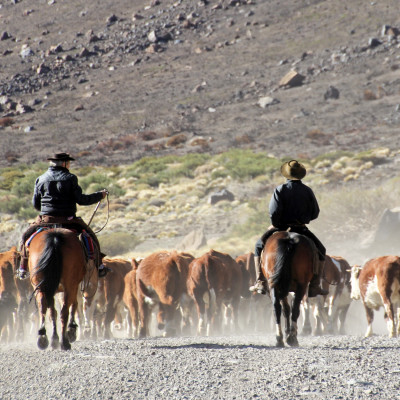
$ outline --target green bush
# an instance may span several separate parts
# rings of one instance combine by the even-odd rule
[[[23,198],[19,198],[15,196],[3,196],[0,200],[0,212],[4,213],[13,214],[17,214],[20,212],[21,208],[26,208],[26,209],[30,208],[34,209],[33,208],[30,204],[30,202]]]
[[[232,178],[241,180],[254,178],[261,175],[272,174],[279,170],[281,163],[279,159],[269,157],[262,153],[255,153],[251,150],[233,149],[216,157],[215,161],[219,164],[224,167],[225,171],[217,170],[211,175],[213,179],[230,175]]]

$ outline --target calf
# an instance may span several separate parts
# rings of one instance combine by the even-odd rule
[[[125,305],[128,309],[128,337],[137,337],[139,333],[139,316],[137,294],[136,278],[137,270],[139,263],[134,259],[131,260],[132,269],[125,275],[124,279],[125,287],[123,297],[123,301]]]
[[[387,324],[389,333],[389,337],[395,337],[400,332],[396,332],[395,313],[395,307],[400,305],[400,257],[396,256],[384,256],[368,260],[363,267],[355,265],[351,270],[351,283],[352,287],[351,296],[354,300],[362,299],[366,312],[368,326],[365,337],[372,336],[372,326],[374,315],[372,310],[377,310],[383,305],[387,319]]]
[[[197,333],[201,335],[213,333],[220,333],[222,318],[222,304],[229,308],[234,326],[238,331],[238,315],[242,285],[242,274],[239,266],[234,259],[227,254],[218,252],[213,249],[198,258],[193,260],[189,268],[189,273],[187,285],[189,294],[194,300],[198,315],[198,329]],[[208,303],[207,314],[205,299]]]
[[[141,261],[137,269],[136,276],[137,294],[139,311],[140,327],[139,337],[144,337],[149,335],[149,326],[151,307],[158,305],[159,312],[157,316],[158,328],[164,331],[163,336],[173,336],[180,333],[181,327],[181,317],[180,308],[182,296],[186,294],[186,283],[189,264],[193,257],[184,253],[179,253],[176,251],[159,251],[148,256]]]

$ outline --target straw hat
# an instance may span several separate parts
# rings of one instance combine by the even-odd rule
[[[292,160],[285,163],[281,166],[281,172],[284,177],[288,179],[295,180],[301,180],[306,174],[306,170],[304,166],[297,161],[296,160]]]

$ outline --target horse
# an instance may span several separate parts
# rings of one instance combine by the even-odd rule
[[[49,344],[45,326],[47,309],[49,309],[53,327],[53,334],[51,340],[52,349],[58,348],[60,343],[57,331],[57,312],[55,307],[54,296],[59,291],[64,292],[63,301],[60,313],[61,327],[61,349],[66,350],[71,349],[71,342],[76,340],[77,325],[75,321],[75,315],[77,308],[77,295],[80,283],[84,279],[86,268],[86,259],[84,250],[76,233],[70,230],[62,228],[51,228],[38,232],[30,239],[28,264],[31,283],[34,289],[32,296],[35,296],[40,317],[40,324],[37,343],[40,350],[46,349]]]
[[[317,257],[317,250],[313,242],[305,236],[297,233],[285,231],[278,231],[271,236],[266,242],[262,256],[262,269],[268,282],[270,296],[273,304],[276,327],[276,347],[284,347],[283,335],[280,322],[281,318],[282,308],[286,323],[286,341],[289,346],[298,346],[297,333],[297,322],[300,312],[300,304],[307,291],[310,282],[313,276],[313,267],[315,262],[318,262]],[[294,292],[294,297],[292,302],[292,306],[289,305],[288,298],[289,292]]]

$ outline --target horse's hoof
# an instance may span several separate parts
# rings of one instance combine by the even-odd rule
[[[69,341],[67,340],[63,340],[61,344],[61,349],[64,350],[69,350],[71,349],[71,345]]]
[[[299,343],[296,337],[288,337],[287,340],[287,344],[292,347],[298,347],[299,345]]]
[[[280,337],[276,337],[276,347],[281,348],[285,347],[283,339]]]
[[[40,349],[42,350],[47,349],[48,345],[49,345],[49,341],[46,335],[40,335],[38,338],[37,344],[39,348]]]
[[[70,329],[67,331],[67,335],[70,343],[72,343],[76,341],[77,337],[76,329]]]
[[[59,348],[60,343],[59,342],[59,337],[57,336],[53,336],[55,337],[52,337],[51,342],[51,346],[53,350],[54,348],[54,350]]]

